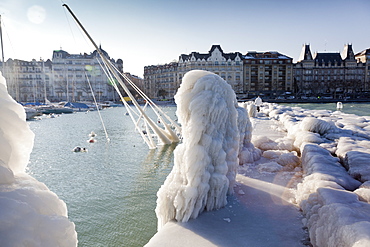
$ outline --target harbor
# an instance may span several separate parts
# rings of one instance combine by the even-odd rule
[[[144,246],[157,231],[157,220],[154,210],[156,206],[156,193],[171,170],[173,165],[173,151],[177,145],[166,145],[150,151],[139,135],[132,126],[132,122],[125,113],[125,107],[115,108],[111,107],[101,111],[102,116],[111,142],[107,142],[97,111],[61,115],[56,118],[28,121],[31,129],[35,134],[35,142],[27,172],[45,184],[67,204],[69,218],[75,223],[78,236],[79,246]],[[368,115],[369,104],[356,103],[343,105],[343,112],[361,115]],[[335,104],[304,104],[305,109],[326,109],[335,111]],[[176,106],[161,106],[166,113],[175,119]],[[77,145],[88,149],[87,153],[75,153],[71,151]],[[97,135],[95,143],[88,143],[89,134],[93,130]]]
[[[64,114],[54,118],[45,117],[40,120],[28,121],[31,129],[35,134],[35,142],[28,167],[28,173],[45,184],[67,204],[69,218],[75,223],[79,241],[79,246],[142,246],[156,233],[156,217],[154,211],[157,191],[172,167],[173,151],[176,145],[166,145],[150,151],[140,136],[135,130],[129,116],[125,115],[125,107],[112,107],[101,111],[102,117],[111,141],[107,142],[97,111],[87,112],[79,112],[72,114]],[[76,153],[72,151],[75,146],[85,147],[88,151],[84,153]],[[89,135],[92,130],[97,134],[95,143],[88,143]],[[174,117],[175,107],[163,107],[164,111]]]
[[[370,51],[367,34],[359,31],[360,23],[367,23],[369,2],[354,2],[350,7],[357,10],[357,19],[343,18],[334,26],[327,22],[348,9],[348,3],[339,3],[323,2],[307,5],[289,2],[277,4],[270,0],[263,4],[235,1],[210,4],[206,2],[169,3],[165,2],[77,2],[70,5],[64,2],[40,0],[37,4],[31,2],[2,4],[0,19],[0,204],[0,245],[17,246],[103,247],[107,246],[148,247],[227,247],[236,246],[273,247],[370,246],[370,80]],[[177,18],[194,12],[200,14],[198,18]],[[209,32],[210,24],[223,32]],[[213,18],[222,9],[225,18]],[[312,19],[311,13],[317,13],[318,18]]]

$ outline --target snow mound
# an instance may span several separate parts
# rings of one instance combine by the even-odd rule
[[[351,176],[363,182],[370,181],[370,167],[369,163],[370,155],[370,141],[356,136],[350,137],[343,137],[339,139],[337,146],[336,155],[342,159],[344,165],[348,171]]]
[[[322,135],[329,132],[330,131],[335,131],[336,129],[334,122],[330,121],[323,121],[325,120],[309,117],[305,118],[304,119],[300,124],[302,130],[307,131],[313,132]]]
[[[283,167],[284,166],[282,166],[276,162],[272,161],[273,162],[263,163],[258,165],[257,168],[260,172],[271,172],[271,173],[280,171]]]
[[[239,105],[240,107],[245,109],[247,112],[249,117],[256,117],[258,112],[257,111],[257,106],[252,102],[248,101],[248,102],[239,103]]]
[[[368,246],[370,243],[370,204],[359,201],[359,196],[352,191],[359,187],[361,183],[349,176],[345,169],[338,163],[339,159],[331,156],[330,152],[317,145],[313,144],[306,144],[303,149],[302,156],[302,163],[306,176],[301,184],[298,184],[297,189],[296,199],[307,219],[307,226],[309,230],[311,242],[314,246]],[[363,196],[363,200],[366,200],[368,194],[367,187],[356,191]]]
[[[238,128],[240,136],[239,149],[239,164],[241,165],[247,163],[251,163],[261,158],[261,153],[262,153],[260,149],[255,148],[255,146],[251,143],[252,135],[252,124],[248,116],[248,114],[245,108],[239,107],[237,107],[238,115]]]
[[[269,138],[266,136],[259,136],[255,137],[252,137],[252,142],[255,146],[256,147],[262,150],[287,150],[292,151],[295,149],[293,145],[293,139],[287,138],[280,138],[274,141]]]
[[[370,246],[370,204],[359,201],[358,197],[355,193],[343,190],[339,190],[330,188],[319,188],[316,193],[310,196],[304,208],[307,220],[307,226],[309,230],[311,242],[313,246],[350,246],[363,247]]]
[[[0,165],[10,170],[10,171],[5,173],[9,175],[2,175],[9,177],[11,172],[16,173],[25,171],[33,146],[34,135],[26,123],[26,116],[24,108],[19,104],[8,94],[6,86],[5,78],[0,75],[0,121],[1,125],[0,132]]]
[[[362,182],[370,181],[370,166],[369,162],[370,158],[370,153],[366,153],[357,151],[349,151],[351,152],[347,152],[344,160],[344,164],[348,170],[348,173],[353,177],[358,180]]]
[[[33,178],[25,172],[33,146],[34,135],[27,125],[25,112],[22,106],[17,103],[8,95],[5,80],[0,74],[0,209],[0,237],[2,245],[11,246],[77,246],[77,235],[74,224],[68,220],[67,213],[67,208],[64,202],[58,198],[56,194],[52,192],[42,183]]]
[[[370,181],[366,181],[368,182],[363,183],[358,189],[354,191],[359,197],[359,201],[360,200],[364,202],[370,203]]]
[[[293,168],[300,165],[300,160],[297,156],[297,154],[295,151],[291,152],[290,152],[287,150],[268,150],[263,152],[262,156],[267,159],[276,161],[279,165],[284,166],[289,166]]]
[[[302,165],[304,171],[307,176],[305,179],[311,175],[315,175],[320,176],[320,180],[330,181],[334,182],[339,185],[345,189],[352,191],[357,188],[362,184],[360,182],[352,178],[347,172],[343,166],[339,163],[339,159],[331,155],[330,152],[317,145],[313,144],[306,144],[303,149],[301,161]]]
[[[287,136],[291,141],[294,148],[286,150],[296,151],[301,154],[301,160],[303,172],[302,182],[297,185],[296,201],[306,218],[305,223],[309,232],[312,246],[370,246],[370,186],[369,182],[370,176],[369,162],[370,156],[370,117],[362,117],[337,111],[333,112],[325,110],[304,110],[298,107],[291,107],[274,104],[269,104],[263,107],[263,113],[271,119],[279,121],[287,132]],[[287,166],[295,167],[294,160],[284,156],[290,152],[283,152],[281,139],[273,141],[266,136],[253,137],[252,141],[255,146],[263,151],[263,158],[271,161],[257,166],[260,172],[281,173]],[[300,169],[299,165],[293,170]]]

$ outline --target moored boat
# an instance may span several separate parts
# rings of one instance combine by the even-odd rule
[[[61,106],[49,105],[45,105],[47,106],[41,106],[37,108],[37,111],[42,113],[43,114],[53,114],[51,113],[58,114],[69,114],[74,112],[73,108]]]
[[[90,110],[90,108],[87,104],[78,102],[68,102],[64,104],[64,107],[72,108],[75,111],[81,112],[82,111],[86,111]]]
[[[26,120],[30,120],[39,115],[41,114],[36,110],[36,109],[28,107],[24,107],[26,114]]]

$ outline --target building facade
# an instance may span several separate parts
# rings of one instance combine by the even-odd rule
[[[183,77],[188,71],[195,70],[206,70],[217,74],[230,84],[236,93],[243,93],[243,71],[242,54],[238,52],[232,53],[224,53],[220,45],[213,45],[208,53],[203,53],[193,52],[189,54],[181,54],[178,61],[163,65],[159,65],[145,66],[144,71],[144,83],[145,93],[151,97],[172,99],[176,93]]]
[[[364,66],[364,70],[363,74],[364,76],[363,81],[364,79],[364,84],[363,88],[364,94],[363,96],[370,97],[370,49],[366,49],[356,54],[355,57],[358,63],[362,63]]]
[[[326,97],[336,99],[370,97],[370,48],[355,54],[351,44],[346,44],[342,53],[336,52],[317,52],[312,55],[310,45],[303,45],[300,57],[295,64],[292,58],[275,51],[263,52],[247,52],[244,56],[240,52],[224,53],[220,45],[212,45],[211,49],[206,53],[193,52],[189,54],[181,54],[178,61],[162,65],[144,66],[144,80],[137,76],[125,73],[129,78],[151,98],[164,99],[172,99],[176,93],[183,77],[189,70],[206,70],[217,74],[230,84],[238,98],[252,98],[258,95],[272,99],[286,97],[288,93],[302,99],[309,98]],[[91,86],[98,101],[118,101],[119,97],[101,66],[102,63],[97,51],[87,54],[70,54],[64,50],[53,51],[52,60],[27,61],[11,59],[1,65],[3,74],[6,79],[9,93],[15,100],[23,102],[49,101],[92,101]],[[121,59],[110,59],[107,53],[102,51],[121,73],[123,69],[123,63]],[[130,90],[135,95],[135,90]]]
[[[339,52],[318,52],[312,55],[309,45],[303,45],[300,57],[295,65],[294,71],[295,85],[296,83],[295,91],[298,97],[304,98],[307,97],[325,97],[337,99],[358,97],[364,92],[368,90],[369,84],[365,77],[366,62],[362,61],[358,53],[357,60],[353,51],[352,45],[346,44],[341,55]]]
[[[260,95],[269,98],[275,98],[288,92],[291,93],[293,89],[293,59],[285,55],[275,52],[249,52],[243,57],[244,79],[243,87],[244,97],[252,97]]]
[[[78,101],[93,101],[90,85],[92,87],[96,100],[100,102],[105,101],[116,101],[120,100],[118,94],[115,90],[110,80],[101,65],[103,64],[97,51],[87,54],[71,54],[62,50],[53,51],[52,60],[28,61],[8,59],[4,64],[1,64],[3,74],[6,79],[9,94],[16,100],[22,102],[44,102],[48,100],[52,102],[67,101],[77,102]],[[120,58],[116,61],[110,57],[103,49],[102,51],[110,61],[121,73],[123,68],[123,62]],[[125,74],[138,85],[142,85],[142,78],[129,74]]]
[[[177,70],[178,70],[178,63],[168,63],[170,64],[160,65],[144,66],[144,93],[150,98],[167,98],[165,99],[173,98],[180,84],[179,83]]]
[[[70,101],[74,102],[79,101],[93,101],[90,84],[92,88],[97,101],[111,101],[119,98],[107,75],[102,68],[103,63],[97,51],[95,51],[89,54],[69,54],[68,52],[61,50],[57,50],[53,52],[52,62],[53,90],[54,93],[50,100],[55,101]],[[116,60],[110,59],[108,54],[103,49],[102,52],[117,68],[122,68],[122,64],[118,63],[123,60]]]
[[[269,97],[283,92],[292,90],[293,84],[293,71],[292,58],[276,52],[249,52],[245,55],[239,52],[228,53],[224,53],[220,45],[213,45],[208,53],[193,52],[189,54],[183,54],[179,56],[179,61],[168,64],[155,66],[146,66],[144,69],[144,76],[145,92],[152,97],[161,97],[173,98],[180,84],[183,77],[188,71],[195,70],[206,70],[214,73],[218,75],[231,85],[238,97],[242,98],[260,94],[264,94]]]
[[[180,55],[178,63],[178,81],[181,82],[182,78],[188,71],[195,70],[206,70],[214,73],[218,75],[222,78],[229,83],[236,93],[243,93],[243,71],[242,54],[238,52],[230,53],[224,53],[220,45],[212,45],[212,46],[208,53],[203,53],[193,52],[187,55],[184,54]]]
[[[15,59],[9,59],[3,66],[3,74],[7,81],[7,86],[9,94],[17,101],[25,102],[29,102],[44,101],[47,95],[53,94],[52,79],[51,73],[52,69],[52,64],[50,60],[45,61],[40,59],[40,61],[33,60],[31,61],[26,61]]]

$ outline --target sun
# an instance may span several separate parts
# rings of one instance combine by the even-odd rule
[[[28,18],[32,23],[39,24],[43,23],[46,17],[46,11],[43,7],[36,5],[35,5],[31,7],[27,10],[27,16]]]

